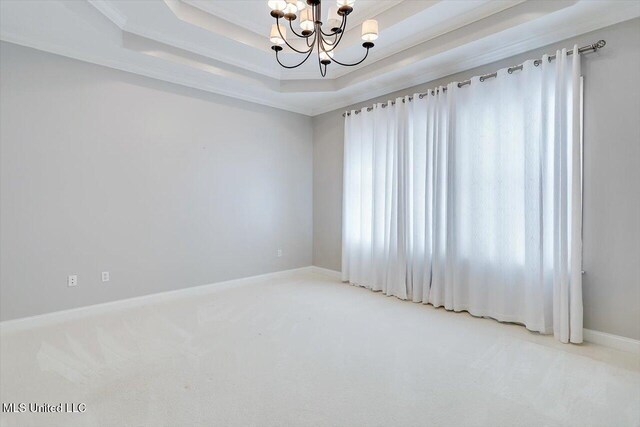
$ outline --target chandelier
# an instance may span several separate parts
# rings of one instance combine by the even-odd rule
[[[347,23],[347,17],[353,10],[354,0],[337,0],[337,7],[329,7],[325,28],[323,28],[321,0],[269,0],[268,5],[271,9],[271,16],[277,20],[272,26],[270,34],[271,48],[275,53],[277,62],[284,68],[291,69],[299,67],[309,59],[315,48],[321,75],[325,78],[327,71],[327,66],[333,62],[343,66],[354,66],[360,64],[366,59],[378,36],[378,24],[376,20],[365,20],[362,25],[362,45],[366,50],[363,58],[355,63],[344,63],[334,59],[334,52],[344,35]],[[295,52],[304,55],[302,61],[294,65],[286,65],[282,63],[278,55],[283,49],[284,44]],[[280,19],[287,21],[290,31],[296,36],[304,40],[308,48],[300,50],[294,47],[286,40],[287,30],[285,23],[281,23]],[[294,28],[293,23],[298,17],[299,12],[300,34]]]

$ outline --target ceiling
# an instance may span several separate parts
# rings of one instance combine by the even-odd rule
[[[471,68],[629,19],[640,16],[640,1],[559,0],[555,1],[537,0],[357,0],[342,42],[335,57],[343,62],[352,62],[364,54],[360,38],[360,24],[367,19],[378,19],[380,36],[366,61],[357,67],[343,67],[331,64],[326,78],[320,76],[317,62],[311,61],[298,69],[286,70],[276,63],[267,36],[272,22],[266,0],[1,0],[0,5],[0,39],[82,60],[248,101],[309,115],[315,115]],[[296,63],[298,54],[288,53],[282,56],[283,63]]]

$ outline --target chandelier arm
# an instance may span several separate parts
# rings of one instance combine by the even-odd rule
[[[323,35],[328,36],[336,36],[336,38],[338,34],[342,32],[337,30],[330,33],[326,33],[322,30],[321,30]],[[338,28],[340,29],[338,30],[343,30],[343,25],[345,24],[347,15],[345,14],[346,15],[342,15],[342,20],[341,24]]]
[[[318,63],[320,70],[321,76],[324,77],[326,73],[326,67],[325,70],[325,74],[323,74],[322,63],[321,58],[320,60],[321,44],[323,41],[323,39],[320,25],[316,24],[319,30],[318,35],[314,41],[315,42],[317,42],[318,51],[317,52],[317,57]]]
[[[320,64],[320,59],[321,45],[324,39],[323,39],[321,31],[321,25],[315,23],[317,37],[313,40],[315,44],[317,41],[317,45],[318,51],[317,49],[318,60]]]
[[[334,50],[338,45],[340,43],[345,31],[346,27],[346,25],[347,15],[343,15],[343,22],[341,28],[342,31],[339,33],[339,37],[337,34],[331,49],[327,50],[324,51],[329,52],[330,52]]]
[[[303,38],[308,40],[310,36],[314,34],[312,33],[310,33],[310,34],[306,36],[301,34],[298,34],[295,30],[292,25],[292,20],[289,20],[289,22],[290,28],[294,35],[295,35],[300,38]],[[314,31],[315,33],[315,30]]]
[[[315,42],[315,38],[311,43],[309,43],[309,39],[306,39],[305,41],[308,47],[311,48],[312,48]]]
[[[333,50],[337,45],[336,43],[338,40],[337,34],[334,35],[334,39],[332,40],[330,44],[325,37],[326,34],[322,33],[324,35],[320,36],[322,37],[322,41],[333,46],[335,46],[330,49],[325,51],[329,52]]]
[[[339,39],[336,37],[333,41],[332,43],[327,43],[326,39],[323,36],[322,41],[332,46],[330,49],[325,49],[324,51],[328,53],[328,52],[332,52],[338,45],[340,43],[340,39]]]
[[[337,36],[338,32],[334,32],[328,33],[324,32],[324,30],[321,30],[321,31],[323,35],[328,37],[333,36]]]
[[[313,50],[314,49],[310,49],[307,54],[307,55],[301,62],[296,65],[290,66],[284,65],[279,59],[278,55],[278,51],[276,51],[276,59],[279,64],[283,67],[289,69],[297,68],[298,67],[305,63],[309,58]]]
[[[325,77],[327,72],[327,66],[325,63],[324,67],[324,71],[323,68],[323,64],[319,63],[320,67],[320,72],[322,77]]]
[[[321,62],[319,52],[321,51],[318,51],[318,53],[317,58],[320,71],[322,77],[324,77],[322,66],[322,64]]]
[[[316,33],[310,49],[306,52],[307,54],[305,58],[299,63],[297,65],[289,66],[283,64],[280,60],[278,54],[279,50],[275,50],[276,54],[276,59],[279,64],[283,67],[289,69],[297,68],[303,64],[308,60],[311,55],[313,51],[313,44],[315,44],[317,38],[317,33]]]
[[[307,51],[302,51],[295,48],[289,44],[282,33],[280,28],[279,21],[279,17],[276,17],[276,26],[278,30],[278,32],[281,38],[288,47],[294,51],[301,54],[305,54],[311,51],[313,49],[311,49]]]
[[[359,61],[355,63],[349,64],[342,63],[333,58],[331,58],[332,61],[342,66],[349,66],[349,67],[358,65],[364,61],[367,57],[370,49],[369,47],[365,48],[367,49],[364,57]]]

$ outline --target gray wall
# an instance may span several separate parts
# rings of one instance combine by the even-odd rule
[[[343,125],[342,109],[312,118],[221,97],[1,42],[0,61],[0,320],[10,319],[245,276],[310,265],[313,236],[313,265],[340,271]],[[640,95],[636,79],[640,74],[640,20],[636,19],[524,54],[349,107],[354,108],[491,71],[576,43],[580,45],[606,38],[608,47],[583,59],[585,82],[585,140],[584,283],[585,327],[640,340]],[[79,287],[67,288],[66,276],[78,273]],[[111,271],[111,282],[101,283],[99,272]],[[272,127],[273,122],[287,123],[287,127]],[[278,247],[284,250],[282,258],[275,257]]]
[[[452,81],[458,81],[519,63],[526,59],[541,57],[543,53],[553,52],[558,48],[589,44],[600,39],[607,40],[607,46],[599,52],[586,55],[582,62],[585,79],[585,126],[584,267],[587,272],[584,278],[584,306],[585,328],[640,339],[640,87],[637,80],[640,76],[640,19],[635,19],[494,63],[345,108],[314,117],[313,162],[313,265],[336,270],[341,270],[341,211],[342,201],[343,111],[417,92]]]
[[[0,174],[0,253],[0,318],[4,320],[246,276],[311,265],[312,227],[312,133],[311,118],[218,96],[2,42],[0,46]],[[78,274],[79,287],[67,288],[67,275]],[[100,271],[111,271],[111,282],[102,283]],[[283,248],[283,257],[276,257],[277,248]]]

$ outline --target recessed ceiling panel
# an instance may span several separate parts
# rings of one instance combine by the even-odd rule
[[[204,0],[121,1],[117,0],[0,0],[0,39],[7,41],[203,90],[309,115],[318,114],[458,72],[613,24],[640,16],[640,1],[563,0],[558,1],[534,0],[391,0],[387,1],[357,0],[342,42],[336,52],[336,59],[349,61],[362,56],[360,25],[366,19],[375,18],[379,24],[379,37],[367,60],[357,67],[329,65],[326,79],[319,75],[317,60],[295,70],[282,69],[276,62],[267,37],[272,20],[266,1]],[[297,60],[297,54],[284,53],[281,60],[291,63]],[[333,5],[334,1],[324,1],[323,5]]]

